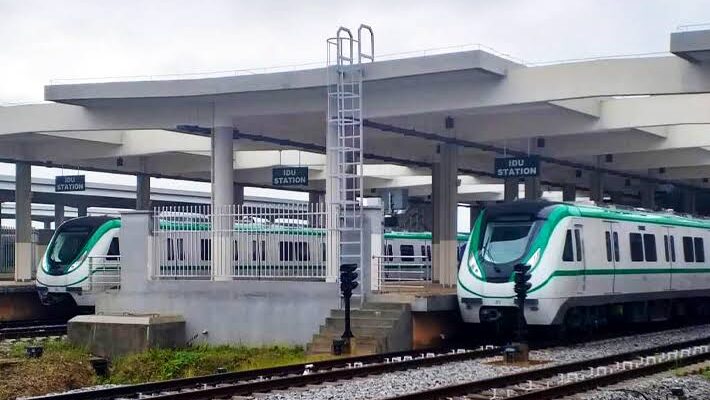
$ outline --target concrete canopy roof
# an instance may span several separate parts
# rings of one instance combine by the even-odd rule
[[[589,174],[574,171],[602,168],[610,172],[607,187],[636,186],[642,178],[666,180],[698,187],[708,186],[703,180],[710,169],[710,67],[671,55],[662,57],[602,59],[540,66],[525,66],[481,50],[376,62],[363,65],[364,82],[365,152],[372,171],[367,172],[366,188],[402,187],[412,177],[411,188],[428,176],[428,168],[436,159],[436,146],[443,141],[460,144],[460,176],[477,175],[481,185],[498,182],[485,176],[492,171],[493,158],[503,151],[531,152],[545,157],[542,180],[553,184],[572,183],[587,188]],[[209,138],[177,132],[179,126],[209,127],[230,124],[235,128],[235,182],[264,187],[270,185],[270,168],[275,165],[307,165],[311,170],[311,190],[323,190],[326,94],[326,69],[198,79],[63,84],[46,86],[44,98],[55,103],[0,108],[0,159],[92,167],[101,170],[209,180]],[[394,164],[405,166],[398,176],[383,174]],[[454,129],[444,129],[444,118],[454,117]],[[116,157],[124,158],[123,167],[116,167]]]

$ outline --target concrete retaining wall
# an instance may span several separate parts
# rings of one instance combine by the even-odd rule
[[[192,343],[207,342],[214,344],[225,343],[262,344],[285,343],[306,345],[331,308],[337,308],[339,304],[339,288],[336,283],[279,281],[242,281],[221,282],[207,281],[149,281],[138,291],[124,284],[120,292],[100,295],[97,300],[96,312],[108,314],[119,313],[137,313],[178,314],[183,316],[186,322],[186,336],[188,340],[196,336]]]

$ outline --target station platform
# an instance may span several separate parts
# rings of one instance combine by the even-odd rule
[[[17,282],[13,280],[0,280],[0,294],[13,293],[36,293],[35,281]]]
[[[46,306],[41,303],[37,293],[34,281],[18,282],[11,280],[0,280],[0,322],[15,321],[54,320],[69,318],[77,313],[76,307],[69,304],[62,304],[50,306]]]

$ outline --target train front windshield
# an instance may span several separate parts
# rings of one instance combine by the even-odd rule
[[[533,224],[532,222],[492,222],[487,225],[481,250],[481,254],[484,260],[496,264],[505,264],[517,260],[523,256],[528,244]]]
[[[63,229],[57,233],[49,250],[48,257],[51,264],[64,266],[72,262],[76,259],[84,245],[86,244],[93,229],[91,226],[74,226]]]

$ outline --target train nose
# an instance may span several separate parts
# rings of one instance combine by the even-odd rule
[[[497,309],[493,308],[482,308],[480,311],[480,318],[481,322],[494,322],[499,320],[502,316],[501,312]]]

